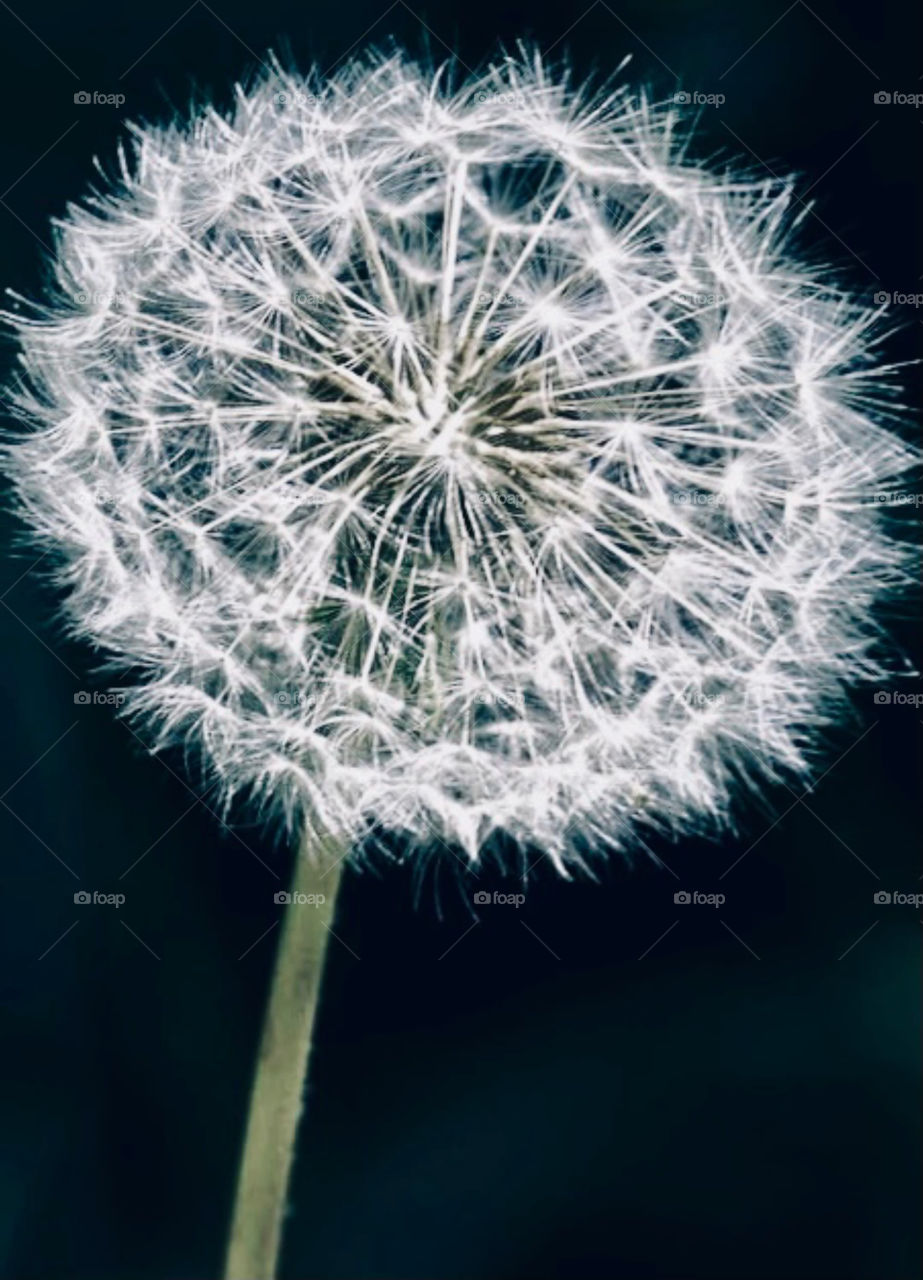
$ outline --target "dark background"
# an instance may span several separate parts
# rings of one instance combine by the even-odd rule
[[[832,736],[813,792],[776,790],[764,807],[742,807],[736,836],[660,850],[669,868],[612,866],[599,883],[564,883],[537,866],[521,907],[489,906],[476,924],[465,903],[475,889],[520,889],[487,869],[460,890],[450,874],[415,883],[401,867],[345,876],[331,947],[308,1120],[302,1128],[282,1270],[285,1280],[426,1280],[570,1277],[905,1280],[919,1273],[920,909],[874,904],[876,890],[920,891],[918,777],[923,710],[876,703],[870,689],[856,696],[856,718]],[[179,760],[153,760],[106,706],[74,705],[75,690],[93,687],[92,654],[66,641],[53,623],[54,599],[5,516],[0,535],[2,970],[0,1249],[4,1277],[202,1280],[218,1276],[248,1089],[280,914],[271,894],[286,883],[289,858],[270,836],[246,825],[228,831],[188,787]],[[161,121],[208,93],[222,104],[270,47],[327,70],[349,51],[391,37],[438,58],[453,48],[470,68],[522,35],[571,58],[579,75],[635,55],[626,74],[665,95],[679,88],[727,95],[723,106],[703,108],[698,148],[801,174],[815,208],[802,225],[804,251],[832,259],[856,291],[923,292],[919,246],[921,109],[873,102],[875,91],[920,92],[919,13],[894,3],[666,0],[543,6],[494,0],[312,6],[226,0],[164,6],[18,2],[0,7],[2,146],[0,150],[0,282],[30,294],[40,288],[49,221],[88,186],[93,156],[110,161],[127,117]],[[913,307],[895,306],[891,359],[917,356],[921,326]],[[727,895],[721,909],[673,904],[680,887]],[[79,89],[126,93],[125,108],[74,105]],[[123,908],[74,905],[77,889],[125,893]]]

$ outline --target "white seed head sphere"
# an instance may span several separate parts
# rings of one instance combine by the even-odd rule
[[[246,791],[286,818],[349,840],[376,823],[423,844],[436,838],[476,857],[495,831],[544,849],[563,872],[577,857],[577,835],[629,852],[650,828],[674,836],[727,823],[733,787],[767,776],[808,770],[811,738],[837,712],[845,680],[878,675],[870,607],[901,575],[906,553],[886,535],[870,495],[907,465],[906,450],[888,429],[869,337],[873,316],[795,261],[788,246],[789,187],[707,171],[682,155],[674,112],[624,90],[583,95],[525,55],[456,90],[397,55],[359,60],[325,83],[272,70],[224,116],[209,109],[186,128],[138,128],[118,177],[59,226],[53,296],[34,313],[15,316],[24,368],[16,406],[33,428],[7,450],[20,508],[56,561],[75,632],[141,675],[125,706],[146,726],[152,746],[195,744],[225,802]]]

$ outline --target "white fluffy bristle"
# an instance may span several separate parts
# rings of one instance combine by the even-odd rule
[[[45,548],[55,551],[76,632],[144,676],[125,701],[155,746],[194,743],[226,800],[249,791],[287,818],[353,840],[373,822],[425,842],[434,835],[475,857],[495,830],[544,849],[566,872],[578,833],[628,852],[649,827],[674,835],[721,826],[740,780],[808,771],[807,746],[836,711],[846,681],[878,675],[870,608],[902,575],[906,552],[887,536],[871,496],[904,470],[909,454],[889,429],[881,371],[870,358],[872,315],[802,267],[789,249],[788,189],[708,171],[683,158],[674,111],[623,90],[578,94],[534,59],[512,60],[460,89],[397,56],[357,61],[324,85],[275,70],[239,97],[230,118],[205,111],[187,129],[138,128],[118,181],[68,216],[59,230],[54,297],[16,325],[26,367],[17,407],[34,427],[7,450],[21,509]]]

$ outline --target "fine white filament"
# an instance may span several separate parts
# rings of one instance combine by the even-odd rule
[[[24,362],[16,409],[31,427],[6,450],[21,511],[54,561],[74,631],[138,676],[125,701],[154,746],[193,745],[224,801],[247,792],[290,822],[353,840],[375,823],[424,843],[435,837],[476,858],[493,832],[545,850],[563,872],[578,858],[577,835],[629,853],[650,829],[674,836],[722,826],[735,788],[809,770],[811,739],[840,712],[845,682],[879,675],[872,604],[903,578],[907,553],[887,535],[872,496],[906,467],[909,453],[890,429],[886,379],[872,357],[874,315],[791,253],[790,187],[702,167],[685,156],[675,111],[622,88],[583,93],[525,54],[460,87],[397,56],[363,58],[325,82],[273,69],[223,114],[207,109],[184,127],[136,128],[118,174],[58,226],[54,285],[45,304],[13,315]]]

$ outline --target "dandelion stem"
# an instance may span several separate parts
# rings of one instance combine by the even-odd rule
[[[329,856],[317,857],[319,850],[305,842],[295,860],[289,901],[285,909],[252,1090],[226,1259],[225,1280],[273,1280],[276,1273],[288,1184],[302,1109],[325,953],[339,877],[339,863],[332,863]]]

